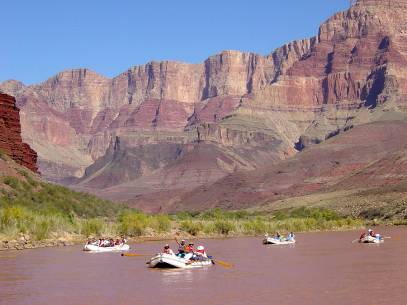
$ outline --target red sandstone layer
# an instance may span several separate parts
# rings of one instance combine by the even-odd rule
[[[30,146],[22,141],[19,110],[16,106],[16,102],[14,97],[0,93],[0,149],[18,163],[35,172],[38,170],[36,162],[37,162],[37,155],[35,151],[30,148]]]

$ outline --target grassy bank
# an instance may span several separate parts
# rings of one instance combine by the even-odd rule
[[[67,238],[82,240],[89,237],[108,236],[115,236],[169,238],[176,234],[186,236],[207,237],[260,235],[265,233],[278,231],[285,232],[292,231],[297,232],[327,230],[336,230],[356,228],[363,226],[363,221],[343,216],[329,210],[302,208],[271,214],[264,214],[242,211],[232,212],[216,209],[200,213],[182,212],[171,215],[148,215],[138,211],[100,199],[88,194],[75,192],[61,186],[54,185],[36,180],[28,172],[22,172],[22,180],[14,177],[2,177],[1,183],[2,187],[0,198],[0,240],[15,240],[24,236],[24,240],[37,241],[50,239]]]
[[[10,241],[25,245],[37,245],[40,241],[53,240],[60,240],[81,241],[90,237],[114,237],[123,235],[132,238],[172,238],[176,235],[188,237],[252,236],[279,231],[283,233],[290,231],[299,232],[329,230],[342,230],[363,227],[363,221],[353,218],[341,216],[337,213],[319,208],[296,208],[284,211],[273,212],[225,211],[217,209],[199,213],[185,212],[169,215],[149,215],[122,205],[103,200],[91,195],[73,191],[64,187],[44,182],[27,170],[17,167],[14,176],[0,176],[0,248]]]
[[[190,237],[253,236],[279,231],[283,233],[291,231],[297,232],[318,231],[343,230],[363,227],[364,222],[360,220],[342,217],[332,212],[316,209],[299,209],[284,213],[280,212],[274,215],[254,215],[243,212],[228,212],[217,210],[198,214],[184,213],[173,215],[148,215],[138,211],[124,209],[118,213],[117,217],[104,217],[86,218],[45,211],[34,211],[22,206],[5,206],[0,209],[0,234],[3,238],[14,239],[22,235],[28,235],[29,239],[38,241],[53,238],[58,238],[68,235],[75,236],[78,241],[90,237],[106,236],[106,237],[123,235],[132,238],[152,237],[157,238],[170,238],[177,235]]]
[[[92,234],[112,234],[116,231],[104,232],[105,223],[111,219],[114,223],[117,214],[126,209],[124,205],[117,205],[105,200],[99,199],[91,195],[72,191],[64,187],[43,182],[25,170],[19,170],[19,177],[9,176],[0,177],[0,240],[11,240],[23,237],[27,240],[38,241],[49,239],[65,238],[69,235],[79,239]]]

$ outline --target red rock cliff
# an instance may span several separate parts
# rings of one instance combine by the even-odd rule
[[[19,110],[16,106],[16,102],[14,97],[1,93],[0,94],[0,149],[9,155],[13,160],[35,172],[38,172],[37,163],[37,154],[30,146],[22,141],[21,134],[21,130]]]

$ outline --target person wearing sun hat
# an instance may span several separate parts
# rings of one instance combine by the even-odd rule
[[[203,258],[207,258],[207,254],[206,254],[204,246],[200,245],[197,247],[196,254],[196,255]]]
[[[174,255],[174,253],[172,249],[170,248],[169,244],[166,244],[164,247],[163,253],[171,255]]]
[[[189,245],[185,247],[185,251],[186,253],[184,257],[186,259],[192,259],[195,253],[194,244],[192,241],[187,244]]]

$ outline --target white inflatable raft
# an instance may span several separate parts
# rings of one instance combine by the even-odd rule
[[[377,239],[379,238],[373,237],[368,235],[363,238],[359,240],[359,243],[383,243],[384,241],[384,239],[383,238]]]
[[[202,267],[209,266],[213,264],[211,259],[199,260],[196,261],[183,258],[177,256],[163,253],[160,253],[150,259],[147,263],[150,268],[180,268],[185,269]]]
[[[131,247],[127,244],[116,245],[111,247],[101,247],[97,245],[93,244],[88,244],[86,245],[85,245],[83,250],[85,251],[94,252],[111,252],[128,251],[130,248]]]
[[[296,243],[295,239],[288,240],[284,239],[283,240],[272,237],[265,237],[264,241],[263,239],[263,244],[280,245],[287,245],[294,244]]]

